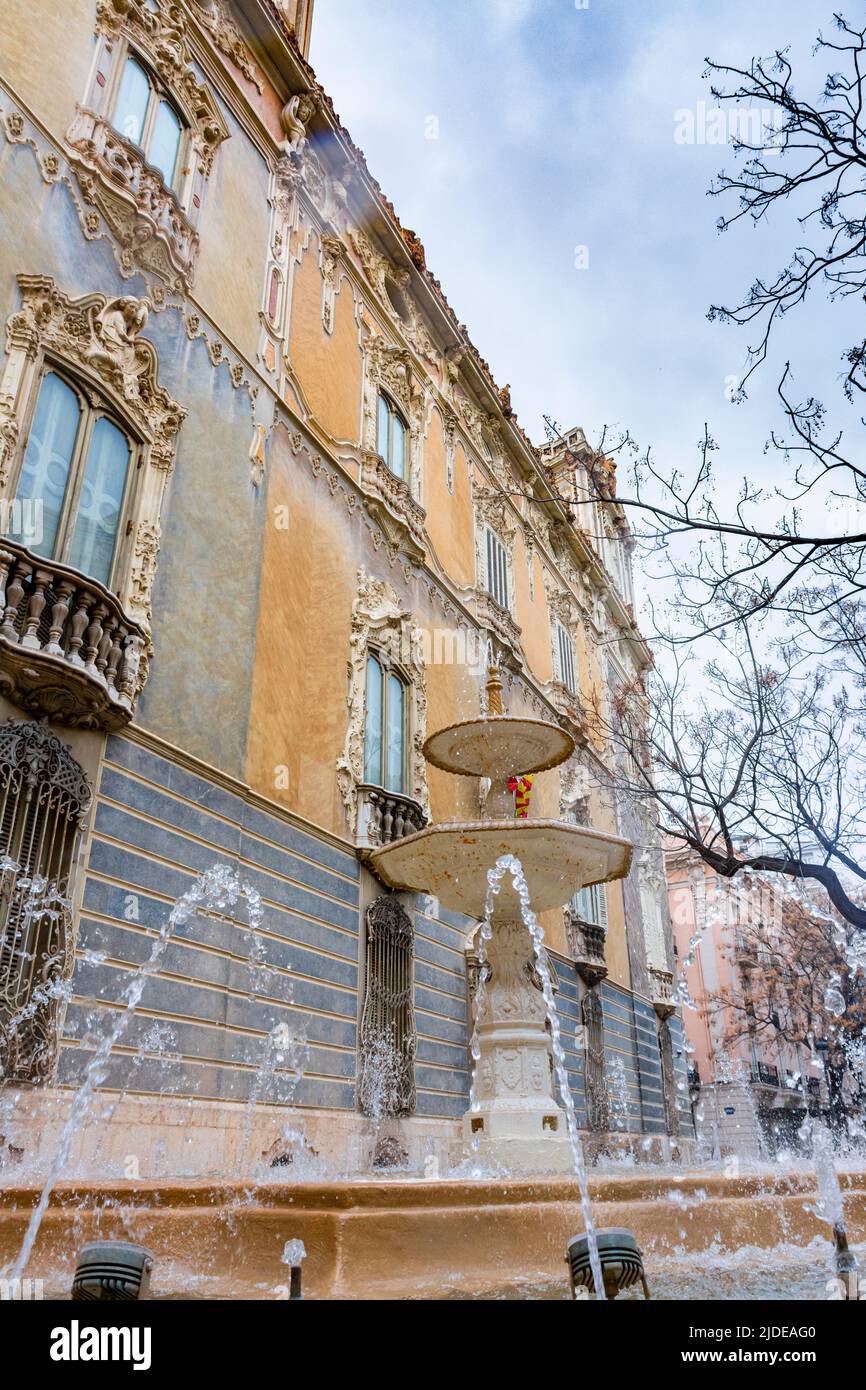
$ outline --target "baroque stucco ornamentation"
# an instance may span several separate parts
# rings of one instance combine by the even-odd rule
[[[218,50],[230,60],[261,95],[264,90],[263,80],[237,27],[228,14],[224,0],[194,0],[195,14],[199,22],[208,32]]]
[[[148,301],[95,293],[71,299],[47,276],[19,275],[21,306],[8,320],[6,328],[6,360],[0,385],[0,494],[8,488],[12,456],[37,385],[45,353],[66,364],[83,384],[93,384],[137,432],[143,442],[145,466],[138,486],[133,525],[158,538],[164,488],[173,464],[177,434],[187,413],[158,382],[158,360],[155,346],[141,335],[148,319]],[[121,599],[132,618],[149,628],[152,571],[143,547],[121,588]]]
[[[85,202],[100,212],[123,251],[137,264],[164,279],[173,288],[182,290],[191,286],[199,244],[198,235],[182,210],[173,191],[167,188],[160,173],[147,163],[136,148],[116,132],[108,119],[80,106],[67,135],[68,152]]]
[[[408,462],[407,479],[411,496],[417,500],[421,493],[421,458],[425,409],[425,396],[414,375],[412,357],[407,349],[387,343],[382,335],[371,337],[366,344],[362,441],[362,449],[371,454],[377,453],[377,403],[380,390],[390,396],[403,414],[408,428]]]
[[[173,289],[186,290],[191,286],[199,242],[194,225],[217,148],[230,132],[208,83],[200,81],[189,47],[186,10],[169,0],[98,0],[96,29],[99,41],[94,74],[84,103],[79,106],[66,138],[67,154],[78,178],[84,200],[101,213],[121,248],[121,258],[131,269],[139,265],[164,279]],[[181,188],[169,188],[160,171],[146,161],[140,149],[112,126],[112,111],[120,70],[130,49],[139,53],[164,82],[185,121],[187,146]],[[217,0],[208,7],[197,6],[199,17],[213,37],[220,34],[231,48],[230,34]]]
[[[283,107],[280,116],[280,122],[285,138],[280,147],[284,154],[298,153],[307,142],[307,127],[316,111],[316,103],[311,93],[304,92],[290,97]]]
[[[394,588],[387,580],[372,578],[362,567],[357,573],[357,591],[352,605],[347,698],[348,720],[344,749],[337,761],[337,782],[353,835],[357,826],[359,787],[364,783],[365,749],[366,668],[368,652],[372,646],[403,672],[408,682],[409,717],[408,795],[420,806],[425,818],[429,819],[429,798],[426,763],[423,753],[427,722],[427,673],[422,657],[421,632],[402,605]]]

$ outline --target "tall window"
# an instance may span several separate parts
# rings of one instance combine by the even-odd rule
[[[136,58],[129,56],[126,61],[111,123],[123,136],[141,149],[149,163],[158,169],[169,187],[175,187],[178,176],[184,125],[175,107],[162,92],[158,83]]]
[[[377,451],[392,472],[401,479],[405,478],[406,450],[406,428],[404,420],[388,397],[380,393],[378,397],[377,440]]]
[[[658,1038],[661,1066],[662,1088],[666,1132],[671,1136],[677,1136],[679,1132],[679,1122],[675,1073],[674,1068],[673,1041],[668,1022],[664,1020],[659,1023]]]
[[[567,629],[559,620],[555,620],[555,627],[554,631],[555,643],[554,649],[556,673],[559,679],[571,693],[576,693],[575,657],[573,640]]]
[[[609,1102],[606,1079],[603,1005],[596,989],[592,988],[585,994],[581,1004],[581,1017],[584,1028],[585,1049],[586,1055],[585,1082],[588,1127],[597,1132],[608,1130],[610,1123]]]
[[[71,960],[71,873],[82,820],[91,798],[86,776],[61,741],[44,725],[10,720],[0,727],[0,1077],[7,1082],[36,1082],[50,1079],[57,1048],[58,981],[66,976]]]
[[[408,706],[406,684],[402,677],[392,670],[378,653],[369,653],[367,661],[366,684],[365,755],[364,781],[402,795],[406,788],[406,731]]]
[[[574,909],[579,919],[584,922],[607,928],[607,909],[606,886],[603,882],[579,889],[572,902]]]
[[[110,586],[128,483],[133,446],[128,436],[108,413],[92,405],[62,377],[50,369],[43,376],[17,486],[16,499],[42,503],[42,539],[31,547],[39,554],[61,561]]]
[[[414,1066],[416,1047],[416,1029],[414,1009],[414,933],[411,919],[396,896],[385,894],[375,899],[366,910],[365,994],[361,1025],[360,1048],[359,1100],[361,1111],[376,1120],[389,1116],[405,1116],[415,1111],[416,1097]]]
[[[508,609],[509,604],[508,566],[506,549],[493,530],[487,526],[485,539],[486,577],[486,589],[501,607]]]

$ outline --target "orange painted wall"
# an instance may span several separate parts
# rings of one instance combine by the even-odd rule
[[[355,444],[359,441],[361,410],[362,362],[351,286],[345,278],[335,299],[333,335],[326,332],[321,318],[322,278],[318,263],[318,238],[312,237],[295,272],[292,293],[290,336],[288,349],[290,362],[317,423],[335,439]]]
[[[326,487],[316,481],[306,463],[293,457],[286,432],[278,427],[269,445],[268,517],[266,521],[260,587],[259,617],[245,777],[253,789],[343,837],[346,829],[336,778],[336,760],[343,747],[346,725],[346,661],[348,657],[351,611],[359,549],[357,523],[335,504]],[[275,521],[280,507],[286,507],[288,529],[279,529]],[[288,769],[288,788],[278,787],[277,768]]]
[[[424,493],[423,502],[427,512],[427,530],[437,557],[450,578],[459,585],[474,584],[474,522],[467,459],[461,446],[455,447],[454,492],[450,492],[447,485],[445,444],[441,417],[438,410],[434,409],[429,425],[424,451],[423,486]]]

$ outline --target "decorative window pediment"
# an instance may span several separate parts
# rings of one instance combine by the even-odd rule
[[[86,201],[99,209],[120,244],[129,269],[139,265],[182,289],[191,285],[198,248],[197,221],[217,148],[230,133],[213,93],[197,72],[187,42],[187,19],[182,6],[162,0],[99,0],[97,15],[98,52],[88,91],[67,133],[67,149]],[[138,118],[126,84],[132,63],[152,90]],[[160,112],[168,125],[173,110],[180,128],[170,170],[160,166],[170,131],[157,138]],[[126,109],[133,126],[124,129]],[[220,33],[218,16],[210,15]]]
[[[513,655],[521,651],[521,632],[513,616],[514,592],[514,547],[518,524],[505,496],[497,490],[484,488],[474,485],[473,492],[475,527],[476,586],[476,615],[480,624],[497,639],[498,644]]]
[[[411,354],[407,350],[387,344],[381,336],[368,341],[365,357],[364,413],[362,434],[361,481],[368,507],[380,523],[387,539],[415,558],[421,558],[425,551],[425,511],[418,500],[421,490],[421,460],[423,441],[424,394],[414,379]],[[380,452],[382,400],[387,402],[394,417],[400,419],[402,431],[402,476],[398,476]]]
[[[358,571],[357,591],[352,610],[347,702],[348,724],[344,749],[337,763],[338,784],[353,838],[361,848],[369,848],[423,827],[429,817],[429,797],[423,746],[426,736],[427,702],[426,670],[422,657],[421,634],[388,581],[373,579],[362,569]],[[402,688],[403,779],[399,791],[371,782],[367,775],[370,763],[367,733],[368,713],[373,714],[368,699],[368,666],[372,655],[379,670],[391,671]],[[381,783],[395,780],[380,774]],[[379,768],[388,764],[380,756]]]

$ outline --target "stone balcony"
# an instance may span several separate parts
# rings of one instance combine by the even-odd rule
[[[477,589],[475,603],[477,619],[481,627],[493,633],[504,646],[517,655],[521,650],[521,630],[512,617],[510,612],[484,590]]]
[[[657,1016],[662,1020],[669,1018],[676,1011],[676,1000],[674,988],[674,976],[670,971],[656,967],[650,965],[649,972],[651,999]]]
[[[67,150],[86,201],[99,209],[122,245],[135,255],[138,262],[148,266],[170,282],[178,281],[183,288],[191,285],[200,239],[171,189],[167,187],[159,171],[147,163],[141,150],[118,133],[105,118],[86,108],[80,107],[66,138]]]
[[[146,634],[141,626],[126,616],[116,596],[97,582],[68,567],[36,555],[14,542],[1,540],[0,553],[0,693],[28,711],[71,726],[113,730],[131,721],[145,677]]]
[[[417,559],[422,559],[426,550],[425,528],[426,511],[413,497],[408,483],[391,471],[379,454],[364,451],[361,458],[360,482],[367,499],[367,509],[379,522],[389,540],[396,541]]]
[[[362,784],[357,787],[357,814],[355,842],[359,851],[369,851],[394,842],[425,827],[427,819],[420,804],[415,800],[405,795],[387,791],[378,786]]]
[[[606,977],[608,973],[605,956],[606,929],[596,924],[582,921],[569,909],[566,927],[566,935],[577,972],[588,987],[593,987]]]
[[[586,725],[586,713],[579,696],[562,682],[554,679],[548,683],[547,689],[551,703],[561,719],[565,720],[579,743],[585,743],[587,738]]]

